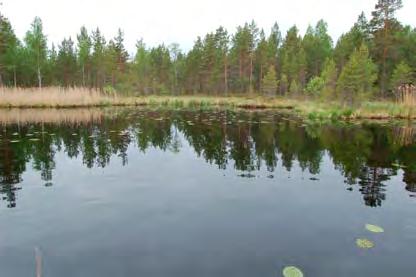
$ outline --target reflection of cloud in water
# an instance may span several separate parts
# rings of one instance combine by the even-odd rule
[[[283,168],[290,172],[294,166],[315,176],[308,180],[318,182],[325,179],[320,174],[324,164],[323,156],[328,155],[334,168],[340,172],[351,190],[357,184],[366,206],[379,207],[387,198],[386,187],[391,176],[396,176],[399,170],[403,170],[403,180],[406,184],[406,190],[411,193],[416,191],[415,130],[410,124],[404,126],[381,124],[314,125],[286,119],[280,115],[267,112],[263,113],[226,111],[184,111],[111,108],[107,109],[62,109],[0,110],[0,120],[4,126],[0,141],[0,193],[12,208],[16,202],[15,194],[29,161],[33,163],[33,169],[40,172],[43,185],[53,186],[56,155],[60,151],[70,158],[80,157],[87,168],[99,167],[104,169],[115,158],[120,159],[123,166],[128,163],[128,150],[131,145],[143,152],[150,148],[179,153],[182,148],[190,148],[199,157],[221,169],[234,168],[242,178],[263,178],[259,171],[266,169],[269,180],[278,176],[276,169]]]

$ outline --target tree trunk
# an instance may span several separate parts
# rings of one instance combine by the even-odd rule
[[[225,96],[228,96],[228,73],[227,66],[228,68],[227,62],[228,64],[227,59],[227,58],[225,55],[224,70],[224,86]]]
[[[39,89],[43,88],[42,87],[42,79],[40,67],[39,65],[37,71],[38,81]]]
[[[382,73],[380,83],[381,96],[384,98],[385,97],[386,87],[387,72],[387,68],[388,46],[388,38],[389,28],[388,11],[386,8],[384,12],[385,13],[384,28],[383,50],[382,59]]]
[[[252,85],[253,69],[253,56],[251,52],[250,57],[250,69],[249,84],[249,91],[251,95],[252,92]]]
[[[16,66],[14,66],[14,87],[17,88],[17,79],[16,70]]]
[[[261,64],[260,67],[260,73],[259,78],[260,76],[259,81],[259,92],[262,93],[262,88],[263,72],[263,64]]]
[[[85,65],[83,65],[82,68],[82,84],[84,88],[85,86]]]

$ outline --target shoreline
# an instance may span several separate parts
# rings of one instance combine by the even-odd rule
[[[205,96],[201,95],[187,96],[138,96],[134,97],[122,96],[106,96],[95,93],[93,95],[89,92],[75,98],[69,93],[60,94],[51,101],[48,97],[48,91],[45,95],[41,92],[31,96],[27,99],[23,96],[19,95],[13,99],[2,99],[0,94],[0,109],[63,109],[86,108],[125,107],[163,107],[175,109],[187,108],[202,109],[215,109],[219,108],[230,109],[257,110],[280,110],[292,113],[300,117],[312,120],[351,120],[355,119],[378,120],[394,119],[405,120],[416,120],[416,107],[412,106],[407,106],[390,101],[364,101],[360,107],[351,108],[342,106],[336,102],[324,102],[312,99],[295,99],[291,98],[241,95],[229,96]],[[89,97],[85,100],[83,97]]]

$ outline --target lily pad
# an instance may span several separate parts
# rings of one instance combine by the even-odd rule
[[[11,140],[10,143],[17,143],[21,141],[18,140]]]
[[[401,169],[406,168],[408,167],[406,166],[401,164],[395,163],[393,163],[392,166],[398,168],[403,168]]]
[[[366,224],[365,227],[368,231],[375,233],[383,233],[384,231],[385,230],[381,227],[376,225],[368,224]]]
[[[286,277],[302,277],[304,276],[301,270],[298,268],[294,266],[288,266],[283,269],[283,276]]]
[[[357,239],[356,241],[356,245],[360,248],[365,249],[369,249],[374,247],[375,246],[373,242],[367,239]]]
[[[30,141],[35,142],[39,141],[41,139],[35,138],[31,139],[29,139]]]

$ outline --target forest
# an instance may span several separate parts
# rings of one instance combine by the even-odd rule
[[[95,88],[108,92],[116,92],[121,95],[192,95],[197,94],[221,96],[244,94],[291,97],[307,97],[329,100],[337,100],[352,104],[364,99],[392,99],[397,88],[414,82],[416,65],[416,28],[404,25],[396,19],[396,12],[403,7],[401,0],[378,0],[369,19],[362,12],[352,27],[335,42],[328,33],[328,26],[324,19],[309,27],[303,37],[297,27],[293,26],[284,35],[276,22],[269,32],[259,28],[254,21],[238,26],[233,34],[223,27],[196,39],[192,48],[186,52],[177,44],[148,47],[142,38],[137,41],[135,54],[130,56],[124,45],[124,34],[120,29],[114,38],[106,40],[99,28],[91,31],[82,26],[76,38],[67,37],[59,45],[49,44],[40,18],[36,17],[22,41],[14,33],[12,22],[0,12],[0,86],[11,87],[46,87],[50,86]]]

